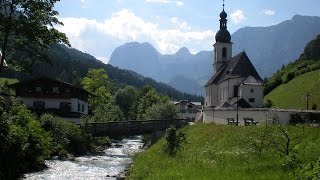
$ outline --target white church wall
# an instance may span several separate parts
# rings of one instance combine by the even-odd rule
[[[257,124],[262,124],[266,122],[266,121],[270,121],[274,118],[277,118],[280,122],[284,124],[288,124],[290,120],[292,114],[299,113],[306,113],[311,112],[316,113],[320,113],[320,111],[307,111],[295,110],[279,109],[257,108],[252,108],[248,109],[239,109],[238,112],[239,125],[244,125],[244,119],[245,117],[252,118],[260,123]],[[226,125],[227,123],[227,118],[234,118],[236,121],[237,110],[235,109],[230,109],[232,110],[226,109],[224,110],[220,109],[220,110],[209,108],[205,108],[203,112],[203,122],[206,123],[213,123],[222,125]]]
[[[263,86],[253,85],[241,85],[240,88],[240,97],[244,98],[251,106],[255,108],[256,107],[262,107],[263,103]],[[253,102],[249,100],[253,98],[254,100],[254,102]]]

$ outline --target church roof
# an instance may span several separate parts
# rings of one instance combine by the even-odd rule
[[[216,42],[230,43],[231,41],[231,36],[228,30],[226,29],[220,29],[216,34],[215,36]]]
[[[247,85],[263,85],[262,81],[261,80],[257,80],[257,79],[250,75],[251,76],[246,77],[248,78],[246,79],[242,82],[242,84]]]
[[[231,59],[215,73],[205,86],[216,84],[227,79],[238,78],[246,78],[246,79],[248,83],[253,82],[262,84],[262,80],[261,78],[252,64],[250,60],[244,51],[243,51]]]
[[[214,108],[217,109],[234,109],[236,108],[229,103],[227,102],[223,102],[221,103],[216,107]]]

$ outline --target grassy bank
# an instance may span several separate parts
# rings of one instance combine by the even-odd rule
[[[320,90],[319,92],[320,86],[320,70],[316,70],[299,76],[287,83],[279,86],[267,95],[264,100],[269,99],[273,102],[273,106],[279,108],[283,108],[306,109],[306,100],[305,98],[308,92],[310,96],[309,99],[309,109],[311,109],[312,105],[315,104],[317,105],[317,110],[320,110]]]
[[[13,79],[5,78],[0,77],[0,85],[1,85],[5,84],[6,80],[8,83],[9,84],[17,83],[19,81],[17,79]]]
[[[269,149],[263,152],[259,155],[248,143],[244,142],[255,132],[257,127],[245,127],[219,126],[211,124],[197,124],[199,125],[189,126],[183,129],[186,134],[188,142],[184,145],[184,149],[175,157],[171,157],[164,153],[163,148],[165,142],[163,138],[154,145],[134,158],[134,165],[130,172],[129,179],[293,179],[293,169],[289,169],[284,166],[284,160],[276,150]],[[303,140],[299,145],[295,147],[297,164],[304,164],[315,161],[320,155],[320,129],[305,128],[303,135]],[[288,129],[296,136],[296,128],[292,127]]]

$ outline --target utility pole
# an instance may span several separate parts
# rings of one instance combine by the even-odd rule
[[[307,94],[305,98],[306,98],[306,105],[308,111],[309,108],[309,98],[311,95],[310,96],[307,90]]]
[[[238,114],[238,109],[239,105],[238,107],[239,99],[239,87],[240,89],[239,84],[237,81],[237,100],[236,113],[236,122],[238,125],[239,121],[238,117],[239,119]]]

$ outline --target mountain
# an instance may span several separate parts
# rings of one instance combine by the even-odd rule
[[[63,45],[57,44],[51,47],[48,56],[51,61],[50,64],[37,63],[33,64],[32,71],[32,76],[36,77],[43,76],[55,78],[60,79],[67,82],[74,83],[79,83],[79,79],[85,77],[87,73],[90,68],[104,68],[106,71],[109,77],[117,86],[121,88],[122,86],[127,85],[139,88],[144,86],[149,85],[156,89],[160,93],[168,96],[173,100],[182,100],[187,99],[191,101],[203,101],[203,97],[183,93],[166,84],[159,82],[147,77],[145,77],[135,72],[130,70],[120,69],[109,64],[105,64],[98,60],[94,57],[89,54],[84,53],[75,49],[67,47]],[[11,78],[15,78],[21,80],[28,78],[25,74],[15,72],[10,69],[5,69],[1,72],[0,77]],[[148,50],[152,50],[150,45]],[[146,43],[145,46],[149,46]]]
[[[281,66],[297,59],[300,55],[308,42],[316,37],[320,32],[320,17],[295,15],[291,20],[288,20],[276,25],[267,27],[249,27],[241,28],[232,35],[233,47],[233,53],[236,54],[244,50],[245,50],[259,73],[261,77],[268,77],[281,67]]]
[[[233,51],[233,55],[245,50],[261,77],[269,77],[284,64],[285,65],[298,58],[306,44],[320,33],[320,17],[295,15],[292,19],[283,22],[276,25],[265,27],[245,27],[238,30],[232,35]],[[185,92],[192,94],[199,94],[203,95],[203,91],[200,92],[194,89],[201,89],[212,75],[213,51],[202,51],[196,54],[191,54],[187,48],[183,47],[174,54],[162,54],[156,51],[155,48],[150,48],[150,44],[146,47],[145,43],[140,44],[135,42],[126,44],[116,49],[117,53],[112,53],[109,63],[120,68],[133,70],[145,76],[151,77],[159,81],[169,83],[174,87],[182,91],[189,90]],[[194,84],[199,84],[198,88],[189,88],[189,83]],[[183,76],[185,84],[177,82]],[[141,58],[141,53],[146,53],[147,58]],[[138,47],[131,47],[133,45]],[[148,49],[151,49],[150,53]]]
[[[142,44],[135,42],[131,42],[133,43],[128,43],[117,48],[113,51],[109,64],[125,69],[131,70],[143,75],[154,78],[158,75],[160,71],[159,67],[160,67],[159,59],[158,58],[159,54],[157,51],[151,44],[147,43],[142,43]],[[158,67],[159,68],[154,68],[154,67]]]

